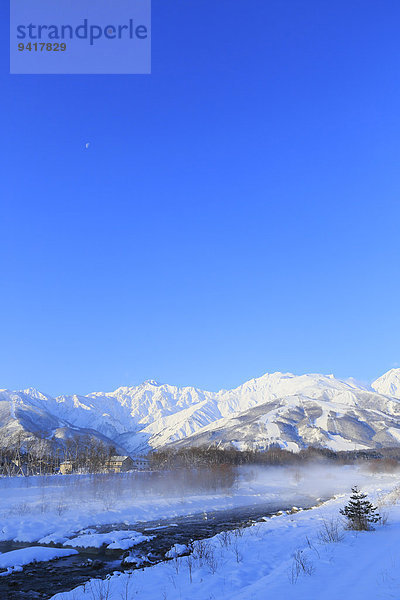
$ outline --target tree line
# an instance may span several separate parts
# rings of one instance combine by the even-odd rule
[[[268,450],[247,450],[241,451],[234,448],[224,448],[214,445],[200,447],[167,448],[152,452],[149,456],[150,461],[149,466],[153,471],[159,471],[175,469],[213,469],[218,480],[223,479],[228,483],[232,481],[232,470],[226,466],[255,465],[275,466],[284,465],[300,465],[311,461],[326,460],[341,464],[352,464],[356,462],[367,462],[371,471],[392,470],[397,469],[400,461],[400,447],[335,452],[329,449],[309,446],[296,453],[273,445]],[[98,473],[106,471],[111,457],[117,453],[115,448],[90,435],[73,437],[56,443],[43,437],[28,438],[20,434],[12,440],[7,441],[3,439],[0,448],[0,476],[58,474],[61,463],[68,461],[72,472]]]
[[[104,472],[112,455],[116,454],[115,448],[89,435],[69,438],[58,444],[44,438],[28,438],[19,434],[14,440],[4,441],[0,447],[0,475],[6,476],[27,475],[48,475],[58,473],[62,462],[69,461],[72,471],[93,473],[98,472]]]
[[[365,450],[344,451],[336,452],[330,449],[310,446],[296,453],[273,445],[268,450],[248,450],[242,451],[232,448],[223,448],[213,445],[206,447],[193,447],[161,449],[150,454],[150,463],[153,469],[168,469],[186,467],[205,467],[215,465],[267,465],[271,466],[286,465],[300,465],[311,461],[326,460],[334,462],[339,465],[350,464],[368,461],[368,466],[373,470],[397,468],[400,461],[400,447]]]

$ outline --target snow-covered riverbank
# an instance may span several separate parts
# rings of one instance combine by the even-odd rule
[[[301,468],[271,467],[267,468],[255,467],[241,468],[233,485],[228,488],[212,489],[194,487],[172,489],[174,480],[179,478],[179,474],[168,473],[155,480],[142,474],[34,477],[22,478],[0,478],[0,541],[9,540],[31,543],[63,543],[69,538],[85,533],[86,529],[95,525],[122,523],[133,525],[139,521],[169,518],[206,511],[248,506],[269,502],[286,506],[296,502],[297,496],[308,496],[311,500],[347,492],[355,482],[367,485],[373,480],[371,474],[354,466],[336,467],[323,464]]]
[[[240,531],[220,534],[204,542],[195,542],[191,555],[178,558],[127,574],[115,574],[105,581],[95,580],[68,593],[54,595],[54,600],[92,600],[106,597],[110,600],[132,599],[149,600],[217,600],[334,600],[350,598],[354,600],[368,600],[398,598],[400,585],[398,542],[400,538],[400,507],[397,503],[399,495],[396,489],[399,479],[397,475],[375,475],[369,482],[363,481],[363,488],[369,492],[374,500],[384,505],[382,510],[388,518],[387,523],[376,527],[375,531],[357,533],[344,530],[336,542],[327,542],[321,534],[325,524],[336,518],[347,497],[342,495],[312,510],[278,516]]]
[[[59,600],[100,600],[104,591],[108,592],[108,600],[132,600],[138,597],[142,600],[209,600],[214,599],[261,600],[270,597],[275,600],[298,599],[311,600],[319,598],[330,600],[339,597],[357,599],[391,598],[391,591],[398,583],[396,576],[397,546],[400,530],[400,509],[397,505],[397,494],[393,493],[399,482],[398,474],[375,474],[354,466],[334,467],[325,463],[301,468],[241,468],[235,484],[228,490],[203,491],[188,489],[185,494],[164,493],[163,488],[142,487],[137,478],[126,476],[99,477],[73,476],[0,480],[0,540],[12,540],[39,545],[53,542],[67,546],[97,546],[105,541],[113,547],[132,548],[145,537],[134,530],[138,522],[203,512],[271,503],[280,506],[292,506],[300,496],[316,500],[320,497],[337,497],[311,510],[278,516],[233,533],[221,533],[205,542],[194,542],[192,554],[127,574],[115,573],[108,581],[93,580],[91,584],[54,596]],[[385,498],[389,515],[388,523],[374,532],[356,534],[346,531],[338,543],[323,543],[320,534],[325,522],[337,517],[351,487],[357,484],[376,500]],[[104,534],[87,527],[110,524],[110,533]],[[157,535],[157,527],[153,524],[148,536]],[[2,561],[7,563],[7,553],[3,549]],[[125,524],[125,531],[119,531],[119,524]]]

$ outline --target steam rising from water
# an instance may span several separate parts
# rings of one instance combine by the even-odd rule
[[[296,502],[296,498],[307,496],[314,499],[325,498],[348,492],[355,485],[367,489],[370,483],[378,477],[392,480],[397,474],[373,474],[367,467],[353,466],[337,466],[325,461],[301,466],[246,466],[236,467],[221,465],[209,468],[176,470],[144,473],[104,474],[7,478],[0,478],[0,516],[11,514],[41,514],[53,512],[60,517],[71,511],[90,511],[94,514],[111,511],[132,511],[139,506],[178,505],[185,500],[189,502],[196,499],[190,512],[194,512],[197,505],[202,507],[202,498],[213,499],[212,505],[216,508],[225,506],[229,500],[234,506],[269,502],[278,500]]]

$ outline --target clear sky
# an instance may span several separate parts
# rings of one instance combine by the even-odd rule
[[[9,76],[8,71],[8,13],[5,1],[0,8],[1,52],[0,308],[1,312],[0,387],[15,389],[33,386],[51,394],[84,393],[135,384],[149,378],[178,385],[192,385],[213,390],[233,387],[255,376],[271,371],[322,372],[369,381],[400,362],[400,3],[396,0],[153,0],[152,76]]]

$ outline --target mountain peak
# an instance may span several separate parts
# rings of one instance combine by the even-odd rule
[[[400,368],[392,368],[387,372],[377,379],[371,384],[372,389],[373,389],[379,393],[396,398],[400,399]]]
[[[156,387],[160,387],[162,384],[157,381],[152,379],[148,379],[143,382],[144,385],[150,385]]]
[[[20,390],[22,393],[34,398],[42,400],[46,400],[48,397],[47,395],[41,392],[36,388],[32,387],[29,387],[23,390]]]
[[[98,392],[80,396],[74,395],[52,398],[31,387],[21,392],[2,391],[0,395],[0,447],[2,437],[12,435],[13,431],[9,424],[9,416],[17,413],[23,417],[22,427],[34,435],[46,431],[46,439],[53,439],[59,429],[67,427],[72,436],[77,432],[86,435],[89,430],[129,452],[143,451],[172,444],[207,445],[214,443],[243,448],[268,448],[272,443],[295,451],[310,444],[338,450],[400,445],[400,423],[398,409],[400,398],[400,368],[395,368],[384,374],[369,387],[352,380],[336,379],[333,375],[288,373],[282,372],[268,373],[248,381],[234,389],[211,392],[191,387],[180,387],[159,383],[151,378],[136,386],[119,388],[113,392]]]

